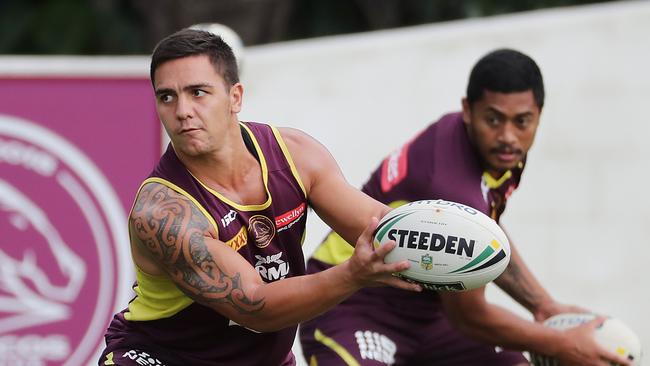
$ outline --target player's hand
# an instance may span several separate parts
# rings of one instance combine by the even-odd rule
[[[536,322],[541,322],[555,315],[566,313],[591,313],[591,311],[575,305],[564,304],[554,301],[549,301],[538,306],[533,313],[534,318]]]
[[[612,352],[607,351],[597,344],[593,336],[594,331],[605,321],[605,317],[600,316],[595,319],[579,326],[565,331],[566,339],[561,350],[556,356],[559,361],[560,365],[567,366],[581,365],[582,366],[609,366],[614,365],[631,366],[630,361]]]
[[[410,264],[406,261],[402,261],[388,264],[384,262],[384,258],[397,244],[393,241],[389,242],[375,249],[373,243],[373,234],[378,224],[377,218],[373,217],[371,221],[357,240],[354,252],[352,256],[347,263],[352,275],[352,280],[358,283],[360,287],[365,287],[387,285],[398,288],[413,291],[423,291],[420,285],[407,282],[392,275],[392,273],[402,271],[409,268]]]

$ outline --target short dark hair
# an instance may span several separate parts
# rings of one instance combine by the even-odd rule
[[[150,74],[151,82],[154,83],[154,74],[157,68],[162,64],[168,61],[180,58],[197,55],[207,55],[216,71],[220,73],[229,86],[236,84],[239,80],[238,69],[236,59],[230,46],[223,41],[221,37],[210,32],[185,28],[170,35],[160,41],[154,49],[151,60],[150,69]]]
[[[467,100],[470,105],[483,98],[484,91],[488,91],[504,93],[523,92],[528,90],[532,90],[535,101],[540,109],[543,107],[545,94],[542,75],[538,66],[532,58],[518,51],[510,49],[499,49],[489,53],[481,58],[472,69],[467,87]]]

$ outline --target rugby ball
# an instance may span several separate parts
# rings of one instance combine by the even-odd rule
[[[411,264],[410,268],[397,274],[407,280],[419,283],[426,289],[438,291],[463,291],[480,287],[495,279],[503,272],[510,260],[510,246],[506,235],[496,222],[481,212],[469,206],[454,202],[442,200],[425,200],[408,203],[395,209],[381,219],[375,232],[375,245],[381,245],[392,240],[398,244],[383,260],[388,263],[406,260]]]
[[[607,318],[600,327],[595,330],[594,335],[595,340],[604,348],[610,351],[630,360],[634,366],[641,365],[641,358],[642,354],[640,341],[634,332],[618,319],[612,318]],[[593,320],[596,316],[595,314],[581,313],[567,313],[554,316],[548,319],[544,323],[545,326],[563,331],[575,327]],[[531,356],[531,360],[535,366],[554,366],[559,364],[557,360],[547,356],[538,355],[533,353]]]

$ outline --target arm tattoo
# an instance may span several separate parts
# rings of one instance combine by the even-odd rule
[[[541,297],[535,290],[534,286],[529,282],[527,278],[522,272],[519,265],[516,260],[511,260],[506,269],[495,282],[497,283],[499,287],[507,293],[520,304],[529,309],[533,308],[537,304]]]
[[[243,314],[250,314],[260,311],[265,305],[265,299],[254,300],[245,293],[241,283],[241,274],[238,272],[231,276],[225,273],[214,259],[205,241],[210,225],[207,219],[192,202],[169,188],[160,184],[147,184],[140,191],[130,219],[132,225],[137,236],[149,252],[164,265],[165,269],[184,293],[201,303],[227,303]]]

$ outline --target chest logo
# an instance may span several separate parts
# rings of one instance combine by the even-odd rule
[[[230,223],[234,221],[237,214],[237,212],[233,210],[230,210],[228,213],[221,218],[221,222],[223,226],[223,227],[227,227]]]
[[[256,260],[255,267],[260,276],[267,282],[283,279],[290,273],[289,263],[281,259],[283,253],[280,252],[275,254],[265,256],[259,255],[255,255]]]
[[[237,251],[247,244],[247,233],[246,228],[242,226],[238,233],[232,238],[230,240],[226,241],[226,244],[236,251]]]
[[[299,221],[303,217],[305,212],[306,205],[304,202],[295,208],[275,218],[275,224],[278,232],[291,228],[295,222]]]
[[[263,248],[267,247],[270,243],[274,236],[276,231],[274,223],[267,217],[263,215],[255,215],[251,217],[250,216],[248,228],[250,236],[254,239],[255,243],[258,248]]]

